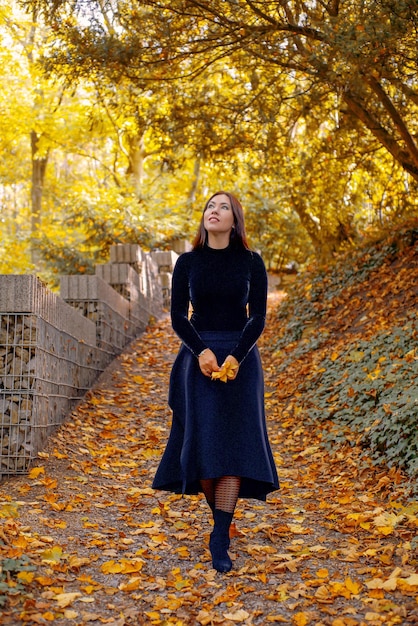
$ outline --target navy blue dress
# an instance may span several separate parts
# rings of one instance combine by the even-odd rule
[[[262,366],[256,342],[262,332],[265,322],[267,290],[267,276],[262,258],[257,253],[231,245],[227,248],[219,250],[206,246],[181,255],[173,271],[171,313],[173,329],[183,341],[170,375],[169,402],[173,417],[169,439],[153,482],[153,488],[179,493],[196,494],[201,491],[200,480],[230,475],[242,477],[239,497],[265,500],[268,493],[279,488],[277,473],[267,434],[264,407],[264,386]],[[220,366],[228,355],[233,355],[241,365],[236,379],[226,383],[206,377],[200,371],[197,355],[207,346],[214,351]],[[190,303],[193,312],[189,318]]]

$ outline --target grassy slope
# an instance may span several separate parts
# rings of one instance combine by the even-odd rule
[[[277,370],[277,393],[283,416],[299,417],[305,428],[309,423],[321,432],[322,443],[329,448],[348,441],[353,446],[362,446],[374,462],[399,469],[408,490],[414,494],[418,465],[418,339],[417,324],[418,302],[418,221],[407,225],[384,240],[367,246],[338,260],[335,266],[302,276],[294,284],[288,297],[279,305],[270,325],[271,342]]]

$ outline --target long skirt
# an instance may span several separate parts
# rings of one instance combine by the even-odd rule
[[[239,497],[266,500],[266,494],[279,488],[277,473],[267,434],[264,406],[264,388],[263,373],[258,349],[255,345],[241,364],[237,377],[225,383],[219,380],[212,380],[201,373],[196,357],[183,344],[174,362],[170,378],[169,403],[173,416],[169,438],[153,482],[153,488],[186,494],[198,494],[201,490],[200,479],[214,479],[224,476],[241,476],[241,485]],[[240,332],[201,332],[202,339],[215,354],[220,365],[239,340]]]

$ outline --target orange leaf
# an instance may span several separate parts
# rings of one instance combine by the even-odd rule
[[[110,574],[119,573],[123,572],[123,565],[112,560],[104,563],[102,565],[100,569],[105,574]]]
[[[232,538],[239,536],[241,536],[241,532],[237,529],[236,523],[232,522],[229,531],[229,537]]]
[[[35,467],[30,470],[28,476],[30,479],[34,479],[38,477],[40,474],[44,474],[45,472],[45,468],[42,466],[38,467]]]
[[[235,372],[239,367],[228,361],[223,364],[218,372],[212,372],[211,378],[214,380],[217,379],[221,380],[222,382],[226,382],[231,379],[235,378]]]
[[[42,616],[43,620],[52,621],[50,622],[55,621],[55,614],[50,611],[48,611],[42,614]]]
[[[42,586],[49,586],[53,584],[54,583],[54,579],[48,576],[37,576],[35,580]]]
[[[142,586],[142,578],[139,577],[135,577],[130,579],[127,583],[121,583],[118,588],[123,591],[127,592],[134,591],[138,589]]]
[[[297,612],[293,617],[293,621],[296,626],[306,626],[311,621],[309,616],[304,612]]]
[[[360,592],[361,588],[361,584],[357,582],[353,581],[348,577],[345,580],[345,585],[348,590],[354,595],[358,595]]]

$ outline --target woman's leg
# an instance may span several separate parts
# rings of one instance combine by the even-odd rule
[[[234,476],[224,476],[216,480],[214,492],[215,496],[215,508],[229,513],[233,514],[237,503],[241,480],[240,477]]]
[[[235,508],[238,497],[240,486],[240,477],[232,476],[225,476],[218,479],[201,479],[200,483],[207,502],[212,510],[215,508],[222,510],[229,513],[234,513]]]
[[[200,479],[200,483],[207,502],[213,512],[215,506],[215,489],[216,479]]]
[[[239,493],[240,485],[240,477],[232,476],[225,476],[216,480],[214,487],[215,495],[215,506],[213,511],[214,525],[209,544],[212,557],[213,567],[220,572],[228,572],[232,567],[232,562],[228,554],[229,544],[230,546],[229,531]]]

